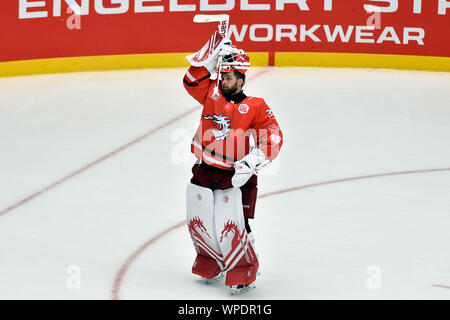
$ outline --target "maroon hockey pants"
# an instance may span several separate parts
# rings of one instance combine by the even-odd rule
[[[225,170],[208,165],[204,163],[195,164],[192,169],[193,175],[191,183],[214,190],[219,189],[223,190],[233,187],[231,181],[234,174],[234,170]],[[241,187],[242,199],[244,216],[246,220],[254,218],[257,195],[257,176],[253,175],[244,186]]]

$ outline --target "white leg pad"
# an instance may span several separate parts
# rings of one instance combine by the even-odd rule
[[[207,256],[207,255],[214,259],[222,270],[224,269],[222,261],[223,259],[219,244],[216,236],[215,221],[214,195],[211,189],[192,184],[189,184],[187,188],[187,196],[186,200],[187,210],[187,219],[189,231],[196,250],[199,255]]]
[[[245,252],[245,247],[248,240],[248,236],[245,227],[245,223],[243,211],[241,190],[238,188],[232,188],[224,190],[214,190],[215,212],[215,222],[218,240],[224,260],[224,264],[227,269],[232,269],[234,265],[238,262]]]

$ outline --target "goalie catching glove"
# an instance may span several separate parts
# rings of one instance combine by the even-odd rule
[[[258,171],[269,164],[270,164],[270,160],[266,158],[265,154],[258,148],[254,148],[252,151],[240,160],[234,163],[235,173],[232,178],[232,183],[233,187],[239,188],[245,184],[250,178],[254,174],[258,174]]]

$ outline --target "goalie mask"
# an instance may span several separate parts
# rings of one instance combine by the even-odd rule
[[[235,53],[230,54],[223,57],[222,67],[221,72],[226,72],[237,71],[243,74],[245,74],[250,65],[249,59],[250,61],[250,59],[246,52],[241,49],[237,49],[239,50]]]

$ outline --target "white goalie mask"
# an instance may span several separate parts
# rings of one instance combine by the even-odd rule
[[[250,65],[249,59],[250,61],[250,59],[248,55],[245,51],[241,49],[237,49],[236,47],[232,47],[236,48],[236,52],[230,54],[223,57],[222,66],[221,72],[226,72],[237,71],[242,73],[245,74],[248,69]]]

